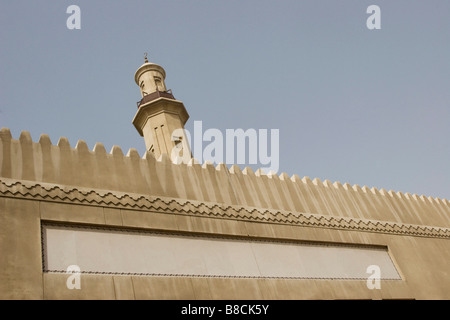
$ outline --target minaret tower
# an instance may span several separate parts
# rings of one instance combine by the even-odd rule
[[[157,159],[163,154],[167,154],[174,161],[172,151],[175,146],[181,151],[180,156],[184,156],[191,155],[184,131],[184,126],[189,116],[182,102],[175,99],[171,91],[166,89],[165,80],[166,74],[164,69],[160,66],[156,64],[148,62],[147,57],[145,53],[145,63],[139,67],[135,74],[135,82],[140,88],[142,98],[138,103],[138,110],[133,120],[133,123],[140,135],[144,137],[147,150],[153,153]]]

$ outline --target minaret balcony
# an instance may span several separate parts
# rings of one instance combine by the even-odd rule
[[[172,93],[171,89],[170,89],[166,91],[160,91],[158,90],[149,94],[146,94],[141,100],[137,102],[137,108],[139,109],[140,106],[145,104],[158,98],[162,97],[174,100],[176,100]]]

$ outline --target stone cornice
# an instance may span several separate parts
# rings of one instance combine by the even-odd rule
[[[117,208],[152,211],[157,212],[229,219],[267,223],[283,224],[357,231],[439,238],[450,239],[450,228],[408,224],[393,222],[341,217],[267,209],[179,199],[103,190],[98,190],[29,181],[0,178],[0,196],[43,201],[50,201],[95,206],[113,207]]]

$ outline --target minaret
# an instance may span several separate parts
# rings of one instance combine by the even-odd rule
[[[135,82],[140,88],[142,98],[138,103],[138,110],[133,120],[133,123],[140,135],[144,137],[147,150],[153,153],[157,159],[162,154],[167,154],[173,161],[177,161],[175,155],[183,156],[183,159],[190,158],[191,154],[184,131],[184,126],[189,116],[182,102],[175,99],[171,91],[166,89],[165,80],[166,74],[164,69],[160,66],[156,64],[148,62],[147,57],[145,53],[145,63],[139,67],[135,74]]]

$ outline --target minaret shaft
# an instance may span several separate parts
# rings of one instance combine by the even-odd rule
[[[166,90],[165,79],[165,70],[160,66],[152,63],[146,62],[135,72],[135,82],[140,87],[142,98],[138,106],[138,110],[133,120],[133,123],[140,135],[144,137],[147,150],[153,153],[157,159],[162,154],[166,154],[170,157],[174,148],[178,146],[183,141],[187,141],[185,134],[182,130],[189,116],[182,102],[175,99],[170,91]],[[183,143],[183,148],[182,152],[186,155],[191,153],[187,144]]]

